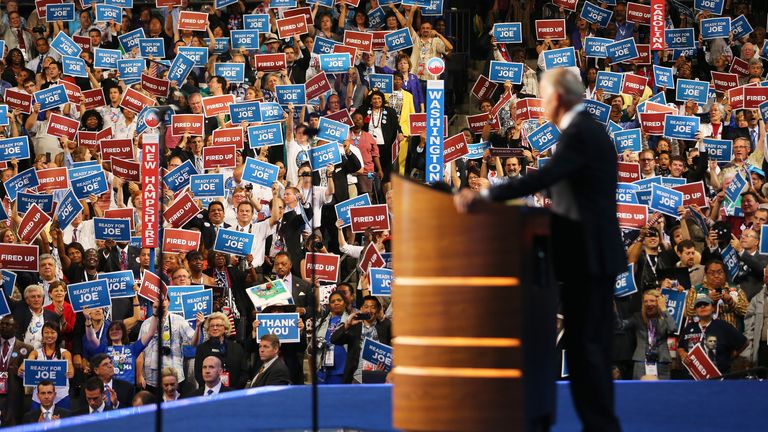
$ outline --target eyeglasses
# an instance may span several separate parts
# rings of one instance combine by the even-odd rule
[[[649,162],[655,160],[652,158],[641,158],[638,160],[645,162]]]

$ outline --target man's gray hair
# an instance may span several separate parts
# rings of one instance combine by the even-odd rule
[[[39,262],[41,262],[45,260],[53,260],[55,265],[56,261],[52,254],[41,254],[39,257]]]
[[[570,107],[581,103],[585,90],[583,83],[578,75],[565,68],[560,68],[545,72],[542,76],[542,82],[548,82],[552,87],[555,93],[561,96],[564,104]]]
[[[44,291],[42,286],[41,285],[33,284],[34,285],[29,285],[24,289],[23,296],[25,300],[35,291],[39,292],[40,294],[44,296]]]

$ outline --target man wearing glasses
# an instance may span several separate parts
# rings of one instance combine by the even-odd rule
[[[642,178],[648,178],[656,176],[656,162],[654,153],[651,149],[646,149],[641,152],[639,156],[639,160]]]
[[[704,282],[691,288],[686,297],[686,316],[690,318],[697,316],[696,304],[700,301],[702,297],[709,299],[712,303],[712,310],[713,319],[718,319],[727,323],[737,329],[741,327],[748,305],[747,297],[742,289],[727,282],[727,270],[725,264],[717,259],[706,263]]]

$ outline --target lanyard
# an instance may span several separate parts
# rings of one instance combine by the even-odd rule
[[[650,255],[646,254],[646,259],[648,263],[651,268],[654,275],[656,275],[656,270],[657,264],[654,264],[650,258]],[[658,257],[657,258],[658,260]]]
[[[648,341],[649,349],[653,347],[655,345],[656,337],[656,330],[653,318],[648,321]]]

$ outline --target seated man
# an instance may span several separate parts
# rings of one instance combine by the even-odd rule
[[[230,391],[229,387],[223,385],[221,378],[223,367],[221,358],[215,355],[209,355],[203,360],[202,369],[202,376],[204,385],[189,393],[184,397],[208,396],[212,396],[224,392]]]
[[[101,379],[96,376],[87,379],[84,388],[85,398],[86,402],[76,414],[81,415],[96,413],[100,413],[106,411],[111,411],[113,408],[106,405],[105,387]],[[112,389],[110,389],[113,399],[117,398]]]
[[[262,365],[253,379],[247,387],[258,387],[276,385],[290,385],[291,382],[289,370],[281,358],[279,358],[280,342],[278,337],[272,334],[268,334],[261,337],[259,348],[259,355]]]
[[[37,393],[40,403],[40,407],[25,414],[24,419],[24,424],[42,422],[49,422],[70,416],[70,411],[59,407],[55,406],[54,399],[56,395],[55,386],[51,381],[43,380],[37,386]]]
[[[103,384],[106,394],[105,404],[113,409],[131,407],[134,392],[134,388],[132,384],[122,380],[114,378],[114,366],[111,358],[107,354],[101,353],[94,356],[90,359],[90,365],[96,377],[100,379]]]

